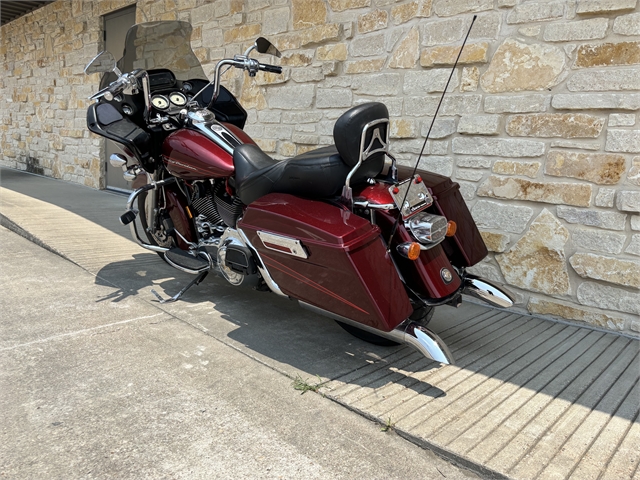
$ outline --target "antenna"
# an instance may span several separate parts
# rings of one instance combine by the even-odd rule
[[[409,178],[413,178],[415,175],[428,140],[433,127],[440,108],[455,70],[474,23],[478,15],[474,15],[471,23],[463,42],[447,81],[443,92],[433,117],[415,166]],[[387,251],[389,252],[391,248],[391,243],[399,224],[400,219],[402,216],[402,212],[400,208],[394,224],[388,243]],[[404,205],[406,201],[412,182],[409,182],[402,201],[399,205]]]

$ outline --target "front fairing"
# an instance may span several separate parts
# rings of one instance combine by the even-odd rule
[[[187,22],[179,21],[162,21],[137,24],[130,28],[126,36],[124,52],[117,64],[118,69],[123,72],[131,72],[137,69],[150,70],[166,69],[172,71],[178,81],[198,79],[208,81],[200,62],[191,47],[192,26]],[[105,74],[101,82],[101,89],[117,78],[114,73]],[[112,52],[117,58],[120,52]]]

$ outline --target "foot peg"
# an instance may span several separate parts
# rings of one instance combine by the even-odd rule
[[[125,226],[129,224],[135,220],[138,212],[135,210],[127,210],[124,214],[119,217],[120,223]]]
[[[165,260],[172,266],[184,272],[192,274],[197,274],[210,270],[211,262],[207,254],[203,252],[200,252],[199,256],[194,256],[187,252],[176,247],[174,247],[165,253]],[[203,256],[207,257],[206,260]]]
[[[163,299],[162,296],[152,289],[151,292],[157,299],[161,304],[169,303],[174,302],[181,298],[182,295],[190,288],[195,285],[199,285],[206,277],[208,275],[208,271],[206,271],[201,273],[193,280],[182,289],[174,296],[167,299]]]

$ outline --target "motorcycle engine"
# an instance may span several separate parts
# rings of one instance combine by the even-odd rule
[[[236,221],[242,213],[242,202],[236,197],[228,194],[223,180],[194,182],[192,193],[191,204],[196,210],[195,224],[200,238],[200,245],[207,247],[215,247],[208,252],[216,256],[217,270],[231,285],[255,287],[261,284],[261,279],[256,262],[251,251],[235,228]]]
[[[255,287],[260,283],[261,278],[259,274],[256,262],[250,250],[235,229],[227,228],[221,238],[217,253],[217,263],[219,271],[226,280],[233,285]]]
[[[214,198],[217,211],[226,225],[230,227],[235,227],[237,219],[242,213],[242,203],[238,197],[229,195],[226,191],[225,184],[220,180],[216,185],[214,191]]]
[[[218,237],[223,232],[225,227],[234,227],[238,218],[242,213],[242,203],[237,197],[229,195],[226,191],[225,185],[223,180],[217,180],[214,182],[205,181],[194,182],[192,193],[191,203],[198,214],[196,217],[196,226],[201,237],[207,239],[212,236]]]

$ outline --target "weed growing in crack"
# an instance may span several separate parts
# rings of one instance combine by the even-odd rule
[[[319,383],[313,384],[309,383],[307,379],[302,379],[301,375],[296,375],[296,377],[292,383],[293,389],[300,390],[302,395],[308,391],[316,392],[317,393],[322,383],[322,379],[318,376]]]
[[[391,417],[389,417],[386,422],[380,429],[383,432],[388,432],[394,430],[395,424],[396,423],[391,421]]]

